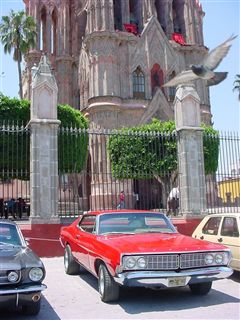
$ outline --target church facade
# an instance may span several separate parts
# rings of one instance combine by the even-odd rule
[[[204,13],[198,0],[24,0],[27,14],[34,17],[37,24],[37,39],[36,48],[30,51],[26,57],[26,66],[23,77],[25,99],[30,99],[31,89],[31,70],[34,65],[38,65],[41,55],[46,52],[50,60],[58,87],[58,103],[70,105],[84,113],[89,119],[92,128],[114,129],[124,127],[131,127],[151,122],[152,118],[157,118],[163,121],[174,120],[173,104],[175,95],[175,88],[164,88],[163,85],[181,71],[189,68],[189,64],[196,64],[202,60],[209,50],[204,46],[203,31],[203,21]],[[133,204],[133,195],[138,193],[140,198],[146,198],[146,189],[152,194],[149,198],[157,196],[157,203],[162,202],[162,187],[158,181],[149,181],[146,187],[146,182],[129,180],[125,181],[115,181],[109,172],[110,165],[103,136],[90,143],[89,155],[87,168],[76,183],[81,191],[81,200],[84,208],[91,209],[116,208],[118,196],[121,190],[127,190],[126,197],[130,208]],[[201,121],[207,124],[211,124],[211,114],[208,89],[201,80],[197,80],[196,89],[201,101]],[[148,207],[153,208],[151,202]],[[144,204],[142,208],[147,208]]]
[[[43,52],[48,54],[58,86],[58,102],[62,104],[68,104],[80,110],[88,116],[92,125],[108,128],[130,127],[149,122],[154,117],[163,120],[174,119],[173,104],[175,92],[174,88],[162,88],[163,84],[190,65],[202,60],[207,51],[203,38],[203,21],[204,13],[198,0],[24,0],[27,13],[36,19],[38,36],[36,47],[26,56],[26,67],[23,78],[25,98],[30,99],[31,77],[31,68],[38,63]],[[196,84],[198,93],[201,100],[201,111],[202,121],[207,124],[211,124],[211,116],[208,90],[199,79]]]

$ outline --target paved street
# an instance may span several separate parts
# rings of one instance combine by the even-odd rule
[[[63,264],[63,258],[60,257],[56,258],[42,258],[47,271],[47,276],[44,282],[49,288],[43,293],[42,306],[39,316],[31,317],[27,317],[8,310],[0,310],[0,320],[6,320],[20,319],[51,320],[66,319],[70,320],[99,319],[192,319],[227,319],[232,320],[240,318],[240,278],[239,273],[235,273],[230,279],[226,279],[214,282],[212,291],[206,296],[201,297],[193,296],[188,288],[175,289],[158,291],[139,289],[124,290],[123,295],[118,303],[106,304],[100,300],[97,290],[97,282],[95,278],[88,273],[83,274],[79,276],[69,276],[65,274]]]

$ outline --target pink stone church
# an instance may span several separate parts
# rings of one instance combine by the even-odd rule
[[[207,54],[208,50],[204,45],[203,32],[203,21],[204,13],[198,0],[24,0],[27,14],[35,18],[37,25],[37,45],[26,57],[26,66],[23,77],[25,99],[30,99],[31,89],[31,70],[34,65],[38,65],[41,55],[46,52],[51,62],[53,71],[58,87],[58,103],[70,105],[84,113],[89,119],[92,128],[99,128],[110,129],[135,126],[151,122],[153,117],[165,121],[174,119],[174,113],[173,106],[175,94],[175,88],[166,88],[162,86],[181,71],[189,68],[189,64],[197,64]],[[80,177],[77,183],[83,189],[81,193],[83,208],[100,209],[105,205],[109,208],[116,208],[116,200],[121,190],[128,189],[127,196],[131,207],[133,193],[141,193],[140,181],[137,192],[132,181],[114,183],[114,191],[112,181],[104,170],[109,168],[105,146],[100,139],[90,151],[88,166],[96,174],[87,179]],[[201,121],[207,124],[211,124],[211,113],[208,89],[201,80],[197,80],[196,89],[200,98],[201,116]],[[142,189],[156,189],[155,193],[160,197],[161,187],[157,181],[149,181],[150,185],[142,187]],[[101,151],[98,150],[98,145],[103,145]]]
[[[58,86],[58,102],[62,104],[68,104],[82,111],[90,120],[93,126],[108,128],[130,127],[149,122],[154,117],[163,120],[174,119],[173,104],[175,92],[174,88],[163,88],[162,85],[181,71],[188,68],[190,64],[195,64],[202,59],[208,50],[204,45],[203,32],[203,21],[204,13],[198,0],[24,0],[27,14],[32,16],[36,19],[38,36],[36,48],[29,53],[26,58],[26,68],[24,74],[24,97],[30,99],[31,76],[31,68],[38,63],[43,52],[48,54]],[[211,116],[208,87],[207,89],[200,79],[196,84],[198,94],[201,100],[201,120],[207,124],[211,124]]]

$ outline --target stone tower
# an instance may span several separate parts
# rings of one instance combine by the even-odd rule
[[[38,65],[42,53],[47,53],[52,66],[54,75],[57,81],[58,89],[58,102],[62,104],[69,104],[78,109],[80,104],[78,78],[79,54],[81,50],[82,40],[85,34],[86,17],[85,13],[81,14],[84,1],[62,0],[23,0],[25,4],[27,14],[33,16],[37,24],[37,41],[36,48],[30,51],[26,58],[26,67],[23,75],[24,91],[24,97],[30,100],[31,73],[31,69],[34,64]]]
[[[203,39],[203,19],[204,13],[198,0],[24,0],[27,13],[35,18],[38,32],[37,47],[26,56],[26,67],[24,75],[24,90],[26,98],[30,98],[31,67],[39,62],[42,52],[48,53],[59,90],[58,99],[60,103],[67,103],[87,114],[93,124],[107,128],[115,128],[123,126],[133,126],[150,121],[154,116],[163,120],[173,119],[173,108],[172,104],[175,92],[172,88],[164,89],[160,86],[176,74],[190,65],[201,60],[207,52]],[[208,89],[204,87],[202,82],[198,80],[197,89],[200,98],[202,122],[211,124],[211,116]]]

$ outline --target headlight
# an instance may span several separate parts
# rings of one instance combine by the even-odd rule
[[[215,255],[215,262],[218,264],[222,264],[224,260],[224,258],[223,254],[218,253],[218,254]]]
[[[11,271],[9,272],[7,278],[8,276],[8,281],[13,283],[18,281],[19,277],[19,274],[15,271]]]
[[[214,259],[212,254],[206,254],[205,259],[206,266],[207,265],[211,265],[213,263]]]
[[[130,257],[125,260],[125,264],[126,268],[131,269],[135,267],[136,261],[133,257]]]
[[[122,262],[123,270],[129,270],[146,269],[148,264],[147,257],[141,256],[124,256]]]
[[[140,268],[146,268],[147,263],[145,259],[146,258],[140,257],[137,261],[137,266]]]
[[[41,280],[43,277],[43,270],[41,268],[35,267],[33,268],[29,271],[29,277],[32,281],[36,282]]]

